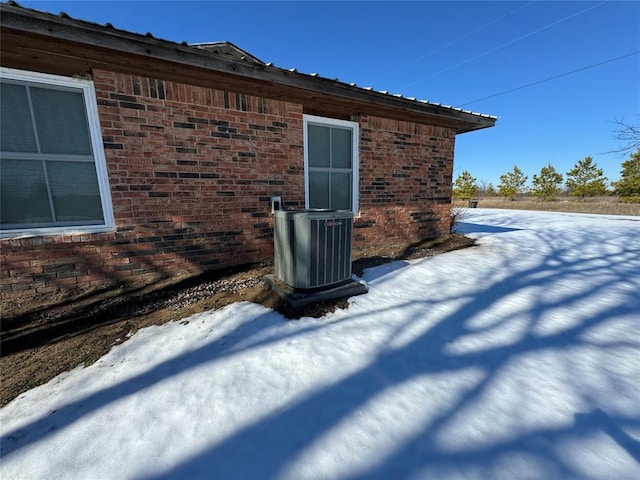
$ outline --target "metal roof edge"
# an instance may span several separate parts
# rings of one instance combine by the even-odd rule
[[[316,73],[307,74],[299,72],[294,68],[287,69],[276,66],[272,63],[245,62],[210,52],[184,42],[180,43],[155,37],[150,33],[142,34],[114,28],[110,23],[103,25],[71,17],[63,12],[58,15],[20,6],[17,2],[10,0],[6,3],[0,3],[0,10],[3,28],[21,28],[34,34],[53,36],[69,35],[69,29],[84,28],[87,36],[75,35],[64,39],[91,46],[147,56],[161,60],[169,60],[156,49],[172,49],[180,58],[170,59],[186,66],[205,68],[229,74],[278,83],[284,86],[293,86],[280,78],[274,78],[273,73],[285,77],[293,75],[307,83],[302,88],[313,90],[314,83],[320,89],[320,83],[337,87],[341,95],[348,97],[350,92],[385,100],[385,105],[391,108],[405,108],[409,106],[418,113],[422,111],[425,115],[433,115],[447,117],[451,120],[469,124],[470,129],[461,129],[460,132],[493,126],[498,117],[428,101],[382,91],[378,91],[370,87],[360,87],[355,84],[320,76]],[[55,31],[51,28],[43,32],[41,21],[59,25],[63,31]],[[114,41],[115,45],[103,45],[105,39],[98,39],[104,34]],[[130,49],[119,40],[138,43],[137,49]],[[230,42],[211,42],[229,44],[241,51],[247,52]],[[8,13],[15,16],[6,22]],[[202,61],[195,61],[197,57],[203,57]],[[458,118],[461,113],[467,118]],[[432,111],[423,111],[427,107]]]

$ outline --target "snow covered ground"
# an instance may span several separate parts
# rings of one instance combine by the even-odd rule
[[[470,210],[459,230],[479,239],[480,246],[420,260],[386,265],[365,271],[370,293],[351,299],[349,308],[317,319],[289,321],[257,304],[241,303],[162,326],[143,329],[90,367],[78,368],[20,396],[0,411],[2,460],[0,474],[3,479],[67,478],[198,479],[640,479],[640,218],[492,210]]]

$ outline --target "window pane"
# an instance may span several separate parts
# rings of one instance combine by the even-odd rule
[[[43,88],[31,87],[30,90],[40,146],[42,153],[63,154],[91,155],[91,149],[89,132],[82,92],[76,92]]]
[[[331,173],[331,208],[339,210],[351,210],[352,207],[351,202],[352,196],[351,191],[352,179],[352,175],[348,173]]]
[[[1,114],[0,121],[0,149],[5,152],[37,152],[37,148],[28,99],[25,85],[18,85],[2,83],[0,90],[0,110]]]
[[[330,128],[312,125],[308,125],[308,162],[310,167],[330,167]]]
[[[95,166],[93,163],[77,162],[47,162],[47,169],[57,220],[60,222],[77,221],[82,224],[103,222],[103,215],[98,183]]]
[[[348,129],[332,128],[331,131],[331,136],[332,168],[351,168],[352,146],[352,131]]]
[[[309,208],[314,209],[326,209],[330,208],[329,199],[329,173],[323,172],[309,172]]]
[[[0,221],[1,225],[17,224],[51,223],[52,219],[42,163],[34,161],[24,161],[2,160],[0,164]]]

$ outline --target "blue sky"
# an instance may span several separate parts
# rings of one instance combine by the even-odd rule
[[[231,41],[266,62],[347,82],[499,116],[496,127],[457,136],[454,177],[466,169],[481,182],[499,183],[499,176],[517,164],[530,178],[549,162],[564,174],[579,160],[590,154],[610,180],[618,180],[623,157],[610,151],[622,146],[613,136],[615,118],[640,123],[640,53],[513,92],[476,102],[475,100],[640,51],[640,2],[589,2],[567,1],[489,2],[483,1],[409,2],[303,2],[73,1],[17,1],[20,5],[100,23],[110,22],[118,28],[180,42]]]

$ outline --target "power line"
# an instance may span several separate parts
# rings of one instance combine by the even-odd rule
[[[406,88],[417,84],[458,67],[464,65],[484,56],[511,45],[519,41],[569,20],[598,7],[608,2],[606,0],[594,5],[590,6],[580,11],[563,18],[527,33],[510,41],[488,50],[456,64],[434,73],[428,76],[403,86],[402,88]]]
[[[488,96],[459,105],[461,107],[506,94],[553,80],[576,73],[599,66],[626,58],[640,53],[640,50],[593,64],[574,70],[560,74],[541,80],[530,83]]]
[[[437,48],[426,54],[416,58],[409,62],[372,81],[376,82],[392,75],[433,55],[442,51],[481,31],[499,22],[536,3],[537,2],[533,1],[512,11],[482,26],[477,28],[450,42]]]

